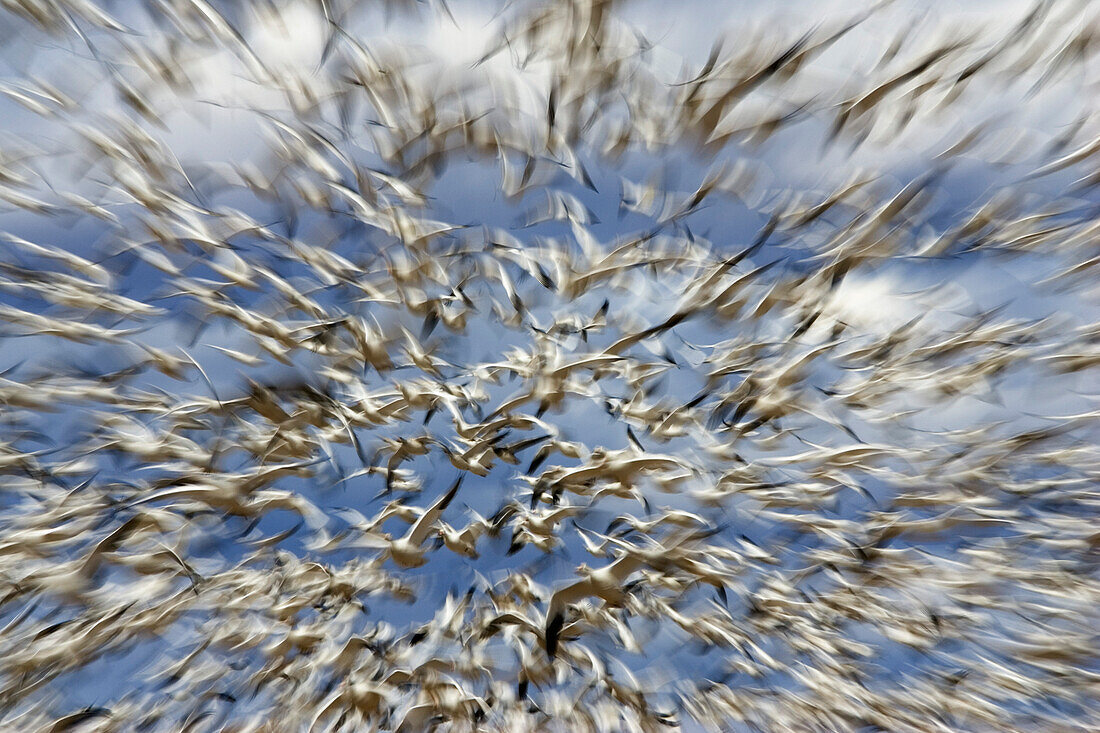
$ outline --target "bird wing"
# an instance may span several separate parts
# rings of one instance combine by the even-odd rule
[[[427,537],[431,528],[455,496],[465,476],[464,474],[459,477],[448,491],[417,519],[408,532],[408,539],[415,544],[421,544]]]
[[[377,534],[365,532],[347,543],[345,547],[354,548],[385,549],[390,547],[391,541],[382,536]]]
[[[591,595],[592,583],[590,577],[575,582],[560,589],[553,594],[548,605],[544,633],[546,649],[549,659],[554,659],[556,655],[558,640],[564,625],[566,607],[576,600]]]
[[[637,554],[628,552],[603,569],[613,578],[621,584],[636,570],[644,564],[643,559]]]

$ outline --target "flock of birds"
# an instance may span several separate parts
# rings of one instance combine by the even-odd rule
[[[34,124],[0,147],[0,354],[0,726],[7,730],[798,730],[1085,730],[1100,725],[1100,490],[1095,162],[1100,146],[1093,114],[1045,139],[1007,147],[995,116],[951,133],[917,172],[899,181],[867,167],[798,187],[770,181],[760,153],[786,139],[812,139],[843,164],[991,91],[1025,84],[1035,98],[1095,65],[1097,20],[1087,4],[1040,2],[1003,31],[942,34],[923,44],[897,33],[865,77],[839,82],[818,72],[830,50],[892,9],[889,2],[793,36],[747,25],[697,66],[669,75],[656,60],[659,43],[623,19],[631,4],[597,0],[509,3],[492,19],[495,36],[473,60],[444,68],[423,47],[362,33],[380,8],[347,0],[223,7],[212,0],[160,0],[143,9],[88,0],[3,0],[7,46],[59,47],[92,80],[75,89],[40,69],[0,82],[0,94]],[[256,132],[224,161],[180,154],[179,115],[197,110]],[[258,47],[255,29],[311,17],[322,34],[309,63],[288,67]],[[948,182],[969,161],[990,159],[1013,180],[958,208]],[[967,299],[953,280],[968,265],[1005,279],[998,304]],[[459,26],[460,6],[387,3],[392,17]],[[216,97],[194,68],[213,53],[219,70],[253,85],[235,98]],[[851,304],[861,288],[889,269],[896,291]]]

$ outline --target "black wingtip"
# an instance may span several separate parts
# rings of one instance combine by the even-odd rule
[[[518,552],[524,547],[524,543],[518,541],[517,535],[513,535],[513,537],[509,545],[508,549],[506,553],[509,556],[513,555]]]
[[[558,646],[559,635],[564,625],[564,614],[558,613],[548,623],[546,629],[546,650],[550,661],[555,659]]]
[[[454,483],[448,491],[440,508],[445,509],[453,499],[465,478],[465,474],[463,473],[456,479]]]
[[[533,489],[530,502],[530,508],[533,509],[536,507],[543,493],[544,489],[542,485],[536,485]]]
[[[420,336],[421,341],[426,340],[435,329],[439,322],[439,317],[434,308],[426,315],[421,329]]]

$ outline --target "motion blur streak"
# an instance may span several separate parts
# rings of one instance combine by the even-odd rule
[[[0,729],[36,731],[277,731],[396,730],[1067,731],[1100,729],[1100,383],[1099,8],[1093,2],[751,2],[360,0],[0,0],[0,682]]]

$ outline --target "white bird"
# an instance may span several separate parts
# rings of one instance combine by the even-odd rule
[[[564,625],[566,611],[569,606],[585,598],[593,596],[600,598],[610,605],[621,603],[625,596],[624,584],[630,575],[644,566],[644,559],[639,554],[625,553],[615,561],[599,569],[592,569],[583,564],[578,567],[576,572],[584,577],[553,592],[547,608],[544,626],[545,643],[548,656],[552,659],[556,656],[559,636]]]
[[[425,564],[427,550],[423,546],[441,516],[456,494],[464,479],[464,475],[460,475],[450,489],[413,522],[406,534],[395,539],[385,534],[378,536],[366,535],[358,540],[358,544],[384,549],[383,557],[388,557],[400,566],[408,568],[419,567]]]

